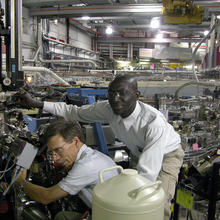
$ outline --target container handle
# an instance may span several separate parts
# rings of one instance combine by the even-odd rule
[[[147,188],[153,187],[156,186],[156,189],[152,192],[143,198],[145,198],[145,199],[149,198],[157,192],[157,191],[161,185],[162,182],[161,181],[157,181],[149,185],[145,185],[137,189],[133,190],[128,193],[128,196],[132,198],[132,199],[136,199],[139,193]]]
[[[121,166],[114,166],[112,167],[106,168],[99,171],[99,179],[100,183],[104,182],[103,177],[104,176],[102,176],[104,172],[113,170],[114,169],[119,169],[122,173],[123,169]]]

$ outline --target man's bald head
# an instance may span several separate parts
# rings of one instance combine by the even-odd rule
[[[109,88],[114,85],[117,84],[126,84],[130,86],[133,91],[138,91],[138,88],[137,81],[136,77],[129,75],[121,74],[119,74],[110,82],[109,87]]]

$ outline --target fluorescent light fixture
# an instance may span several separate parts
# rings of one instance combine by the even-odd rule
[[[146,6],[146,7],[141,9],[141,12],[162,12],[162,6]]]
[[[129,64],[131,62],[129,61],[118,60],[115,62],[122,64]]]
[[[143,62],[141,61],[145,62],[149,62],[151,60],[149,59],[142,59],[139,61]]]
[[[217,15],[217,19],[220,19],[220,15]]]
[[[205,31],[204,32],[204,36],[208,36],[206,35],[210,32],[207,30]]]
[[[161,60],[162,63],[169,63],[169,60]]]
[[[143,64],[144,65],[149,64],[149,61],[140,61],[139,64]]]
[[[105,31],[107,35],[108,33],[109,35],[113,33],[113,31],[112,27],[108,26],[110,27],[107,27]]]
[[[152,19],[150,24],[151,28],[159,28],[160,26],[160,21],[159,17],[156,17],[152,18]]]
[[[130,63],[130,61],[117,60],[116,62],[118,63],[120,67],[127,67]]]
[[[134,68],[133,66],[129,66],[128,68],[131,72],[132,70],[133,72]]]
[[[163,40],[163,34],[159,33],[160,34],[157,34],[155,38],[156,38],[157,42],[163,42],[164,38]]]
[[[192,65],[188,65],[184,67],[187,69],[192,69]]]
[[[82,16],[82,20],[90,20],[90,17],[88,16]]]
[[[87,5],[83,3],[78,3],[80,4],[72,4],[72,7],[82,7]]]

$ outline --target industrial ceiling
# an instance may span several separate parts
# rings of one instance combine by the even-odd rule
[[[164,23],[163,16],[158,9],[163,7],[165,2],[170,1],[171,0],[89,0],[59,0],[55,1],[51,0],[23,0],[23,5],[30,9],[30,15],[42,18],[54,18],[67,17],[71,18],[71,23],[81,29],[87,32],[92,36],[95,36],[98,43],[104,45],[112,44],[116,45],[125,43],[126,44],[133,43],[134,54],[140,47],[153,48],[156,42],[165,44],[186,42],[190,44],[194,44],[200,41],[204,36],[204,31],[210,29],[212,16],[220,14],[220,0],[198,1],[190,1],[193,5],[201,7],[204,10],[201,23],[180,23],[176,24],[172,23]],[[154,29],[149,25],[153,17],[157,17],[161,23],[160,28]],[[106,36],[105,29],[107,26],[111,26],[115,32],[110,36]],[[158,33],[162,33],[164,36],[163,42],[159,42],[153,37]],[[88,16],[91,18],[88,21],[82,20],[82,16]],[[124,50],[127,51],[127,45]],[[182,2],[189,1],[189,0],[185,0]]]

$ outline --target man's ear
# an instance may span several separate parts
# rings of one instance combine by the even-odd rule
[[[75,141],[76,146],[77,145],[81,142],[79,138],[76,136],[71,140]]]
[[[138,99],[140,95],[140,91],[137,91],[136,94],[136,95]]]
[[[74,141],[78,141],[78,137],[76,136],[72,138],[73,143]]]

